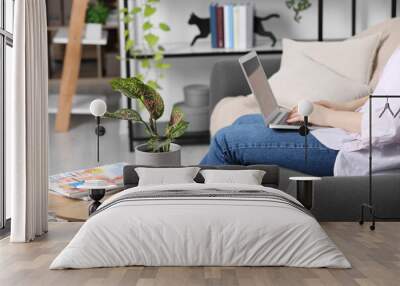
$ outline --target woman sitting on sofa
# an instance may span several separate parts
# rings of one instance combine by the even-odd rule
[[[292,131],[271,129],[265,126],[263,116],[259,114],[241,116],[233,125],[222,129],[213,137],[209,151],[200,164],[205,165],[237,164],[241,165],[264,164],[271,164],[317,176],[346,175],[365,175],[368,171],[369,113],[368,96],[353,101],[344,103],[337,103],[326,101],[314,102],[314,110],[308,119],[312,124],[329,128],[322,128],[312,131],[308,138],[308,163],[304,163],[304,138],[299,135],[297,131]],[[373,99],[373,132],[374,160],[373,171],[377,172],[400,167],[400,99],[389,99],[391,109],[396,118],[387,110],[382,114],[385,108],[386,99]],[[387,95],[400,95],[400,48],[398,48],[392,56],[386,65],[374,94]],[[301,122],[302,118],[295,107],[288,118],[288,123]]]

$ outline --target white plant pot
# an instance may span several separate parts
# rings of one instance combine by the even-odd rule
[[[161,152],[155,153],[146,151],[148,150],[147,144],[143,144],[139,145],[135,148],[135,157],[136,165],[157,166],[181,166],[181,146],[173,143],[171,143],[170,150],[169,152]]]
[[[90,39],[96,40],[100,40],[102,36],[102,24],[94,23],[87,23],[85,29],[85,38]]]

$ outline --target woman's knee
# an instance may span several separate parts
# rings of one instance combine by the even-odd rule
[[[224,144],[226,141],[226,134],[230,132],[231,128],[232,127],[228,126],[221,129],[213,136],[211,144],[217,144],[219,146],[224,145]]]
[[[260,114],[246,114],[248,115],[244,115],[235,120],[236,121],[232,124],[234,125],[243,124],[263,124],[264,122],[263,116]]]

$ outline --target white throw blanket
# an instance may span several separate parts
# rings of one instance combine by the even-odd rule
[[[136,187],[117,194],[108,200],[99,208],[98,212],[85,223],[70,243],[52,263],[49,269],[107,267],[113,267],[134,265],[159,266],[279,266],[349,268],[350,264],[329,238],[314,218],[293,198],[279,190],[258,186],[231,184],[194,184]]]

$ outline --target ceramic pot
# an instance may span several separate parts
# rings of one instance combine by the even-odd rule
[[[181,166],[181,146],[173,143],[171,143],[170,150],[169,152],[149,152],[147,144],[143,144],[136,146],[135,151],[135,157],[136,165],[157,166]]]
[[[90,39],[96,40],[100,40],[102,36],[102,24],[94,23],[87,23],[85,29],[85,38]]]

